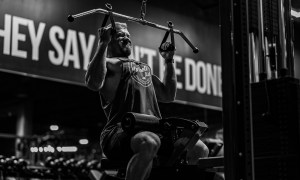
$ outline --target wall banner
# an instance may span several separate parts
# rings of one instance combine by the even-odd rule
[[[97,30],[101,25],[104,15],[102,14],[95,14],[77,19],[72,23],[67,22],[67,16],[96,8],[105,8],[104,3],[95,0],[87,2],[78,0],[26,0],[22,1],[0,0],[0,70],[3,71],[66,82],[75,84],[84,85],[84,75],[88,64],[93,54],[97,44]],[[199,49],[199,53],[194,54],[191,49],[181,37],[175,35],[176,49],[175,59],[178,82],[177,101],[204,107],[221,110],[222,104],[222,94],[220,40],[220,30],[217,24],[213,24],[204,20],[199,20],[154,7],[152,7],[151,2],[147,4],[147,13],[146,20],[163,25],[167,26],[167,21],[172,21],[175,29],[180,29]],[[164,31],[145,26],[132,22],[126,22],[131,35],[133,46],[132,58],[149,64],[155,74],[161,79],[163,78],[164,64],[162,59],[159,54],[158,49],[164,35]],[[113,11],[130,16],[135,17],[139,17],[140,5],[138,1],[117,1],[110,1],[113,7]],[[124,22],[124,19],[115,18],[115,20]]]

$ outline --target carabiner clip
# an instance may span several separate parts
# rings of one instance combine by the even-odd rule
[[[113,18],[112,7],[109,3],[106,3],[105,5],[108,12],[108,14],[106,14],[104,18],[101,26],[102,28],[106,26],[108,19],[109,16],[111,23],[113,32],[112,30],[112,32],[113,34],[116,30],[115,22]]]

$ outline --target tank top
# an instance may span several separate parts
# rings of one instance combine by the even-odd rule
[[[150,67],[144,63],[132,60],[125,58],[127,59],[119,59],[122,63],[122,72],[120,81],[113,101],[109,103],[105,101],[104,97],[100,94],[100,98],[101,104],[107,119],[107,122],[103,129],[101,133],[100,140],[101,144],[105,143],[108,136],[115,128],[120,127],[120,123],[122,118],[126,112],[133,112],[156,116],[161,119],[161,116],[152,80],[152,76]]]

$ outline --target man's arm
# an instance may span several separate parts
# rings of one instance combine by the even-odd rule
[[[165,60],[165,68],[163,82],[160,81],[159,78],[154,75],[152,76],[152,80],[155,88],[156,94],[158,101],[163,102],[170,102],[175,100],[176,95],[177,83],[177,79],[175,71],[175,67],[173,58],[175,51],[162,51],[160,53]],[[163,48],[167,49],[167,46],[170,44],[168,44],[163,47]]]
[[[110,29],[102,28],[103,29],[99,30],[100,38],[98,42],[98,46],[96,51],[93,57],[88,66],[87,73],[86,71],[85,78],[85,82],[88,88],[95,91],[99,91],[102,87],[107,73],[106,58],[106,54],[108,43],[109,43],[111,39],[110,34]]]
[[[163,102],[171,102],[175,100],[176,94],[177,78],[175,72],[175,68],[174,63],[173,63],[167,62],[169,63],[165,63],[165,69],[163,81],[162,83],[159,78],[157,76],[153,75],[152,78],[153,83],[155,88],[156,94],[158,101]]]

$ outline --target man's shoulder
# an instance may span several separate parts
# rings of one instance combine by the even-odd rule
[[[133,62],[140,63],[140,62],[133,59],[128,58],[124,57],[109,57],[111,58],[106,58],[106,61],[109,63],[120,63],[129,62]]]
[[[136,64],[143,64],[147,65],[148,64],[138,61],[137,61],[133,59],[122,57],[113,57],[111,58],[106,58],[107,63],[112,64],[120,64],[128,62],[132,62]]]
[[[106,62],[109,64],[117,64],[122,62],[117,58],[106,58]]]

